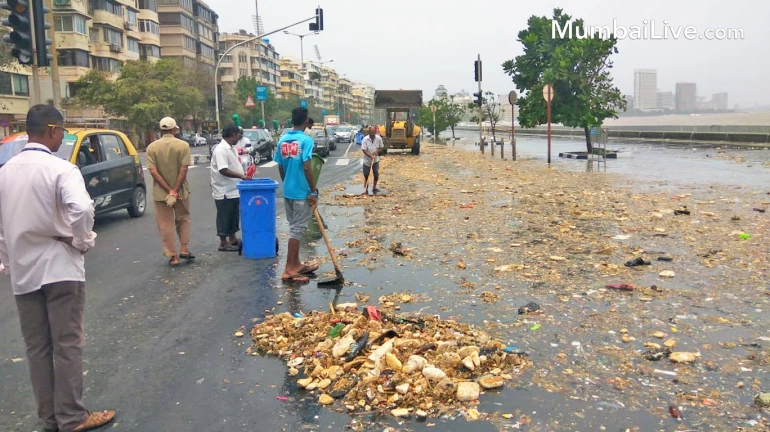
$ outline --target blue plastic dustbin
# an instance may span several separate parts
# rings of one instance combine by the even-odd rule
[[[276,191],[279,187],[279,183],[269,178],[260,178],[240,182],[236,185],[240,193],[240,210],[243,248],[242,253],[244,257],[251,259],[272,258],[276,256]]]

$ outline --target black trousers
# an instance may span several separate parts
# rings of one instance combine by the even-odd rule
[[[226,198],[219,200],[215,200],[217,212],[216,225],[218,237],[224,237],[233,235],[239,231],[240,211],[239,205],[240,201],[239,198]]]

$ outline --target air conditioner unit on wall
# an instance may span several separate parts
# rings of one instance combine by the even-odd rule
[[[119,53],[122,52],[122,48],[120,45],[116,44],[111,44],[110,47],[110,51],[113,52]]]

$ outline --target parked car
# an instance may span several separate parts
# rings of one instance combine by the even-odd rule
[[[244,129],[244,136],[249,139],[251,143],[251,147],[247,149],[248,153],[254,158],[254,163],[258,163],[262,160],[272,160],[274,155],[275,143],[271,134],[263,129]]]
[[[347,126],[339,126],[334,133],[335,140],[338,142],[352,143],[355,138],[355,131],[351,127]]]
[[[282,137],[289,132],[293,130],[292,128],[283,128],[280,133],[279,136],[279,138]]]
[[[330,150],[330,144],[331,140],[329,136],[326,134],[326,130],[322,128],[314,128],[310,130],[310,135],[314,141],[314,153],[316,153],[323,157],[328,157]]]
[[[103,214],[126,208],[131,217],[141,217],[146,209],[146,188],[143,170],[137,151],[126,135],[118,131],[102,129],[70,129],[64,136],[61,146],[55,155],[78,166],[84,178],[87,190],[94,201],[95,210],[97,215]],[[28,141],[27,133],[20,133],[4,139],[0,147],[0,167],[21,151]]]

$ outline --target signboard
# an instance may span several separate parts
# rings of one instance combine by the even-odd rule
[[[551,84],[546,84],[543,88],[543,97],[546,102],[548,102],[552,101],[554,93],[553,88]]]
[[[327,111],[324,107],[322,110],[322,115],[324,115],[324,117],[327,113]]]
[[[511,91],[510,93],[509,91],[508,99],[510,104],[513,105],[515,104],[518,98],[517,94],[515,91]]]
[[[307,108],[308,106],[307,101],[303,99],[302,101],[301,99],[301,107],[303,108]]]
[[[268,97],[267,88],[266,86],[256,86],[256,100],[259,101],[267,101]]]
[[[206,121],[207,122],[202,122],[202,129],[207,131],[211,131],[216,129],[217,128],[217,124],[216,122],[212,122]]]
[[[10,121],[7,119],[3,118],[1,119],[0,120],[0,127],[4,127],[3,128],[11,126],[10,125]]]
[[[244,105],[247,108],[251,108],[256,106],[255,102],[251,95],[248,95],[246,101]]]

